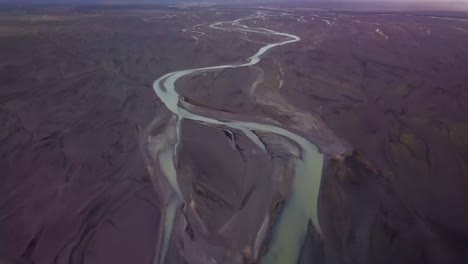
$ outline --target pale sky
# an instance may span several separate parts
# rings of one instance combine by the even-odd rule
[[[52,3],[77,3],[81,2],[86,3],[107,3],[111,2],[120,3],[159,3],[182,2],[234,2],[231,0],[0,0],[0,3]],[[389,3],[387,4],[395,3],[402,4],[409,3],[407,4],[416,3],[433,3],[440,4],[453,3],[457,3],[468,4],[468,0],[235,0],[235,2],[244,2],[248,3],[261,2],[274,2],[278,3],[283,2],[346,2],[355,2],[382,3]]]

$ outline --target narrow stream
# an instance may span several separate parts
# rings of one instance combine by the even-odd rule
[[[286,40],[269,44],[262,47],[253,55],[239,64],[228,64],[194,69],[182,70],[166,74],[155,81],[153,87],[157,95],[171,112],[177,116],[176,135],[178,143],[180,139],[180,122],[184,119],[192,120],[204,123],[232,128],[241,131],[255,143],[260,149],[265,151],[266,147],[254,132],[272,133],[289,139],[302,148],[301,160],[296,159],[295,177],[292,191],[288,198],[274,229],[274,233],[268,252],[262,259],[262,263],[271,264],[297,263],[301,248],[306,234],[308,224],[311,220],[314,227],[319,233],[321,231],[317,214],[317,204],[322,172],[323,156],[317,149],[315,145],[304,138],[281,127],[265,124],[232,120],[224,121],[209,117],[203,116],[190,112],[179,105],[180,96],[177,92],[175,87],[176,81],[188,75],[232,68],[247,67],[258,63],[268,50],[287,44],[300,41],[299,37],[291,34],[279,32],[263,28],[251,28],[239,22],[249,19],[262,18],[266,15],[260,12],[254,16],[232,21],[214,23],[209,27],[225,31],[224,25],[229,25],[229,31],[241,31],[282,37]],[[182,202],[182,197],[177,180],[176,170],[174,166],[177,143],[174,147],[159,154],[159,163],[173,190],[174,194],[170,200],[165,211],[164,230],[159,257],[155,258],[155,263],[164,263],[172,231],[177,208]]]

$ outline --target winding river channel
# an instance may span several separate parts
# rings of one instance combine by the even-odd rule
[[[164,104],[176,117],[173,123],[173,133],[176,141],[171,147],[161,148],[158,157],[159,165],[173,191],[164,213],[164,231],[159,242],[159,253],[155,259],[155,263],[164,263],[168,249],[177,209],[183,204],[183,197],[177,180],[176,163],[178,142],[181,134],[181,123],[183,119],[191,120],[210,125],[229,128],[240,131],[253,141],[261,150],[266,151],[266,147],[255,132],[270,133],[286,138],[297,144],[301,149],[301,156],[295,160],[295,176],[292,191],[287,198],[286,203],[273,229],[274,233],[268,250],[261,262],[271,264],[297,263],[305,236],[307,232],[308,224],[311,221],[316,231],[321,232],[317,212],[317,205],[322,172],[323,156],[314,144],[303,137],[290,131],[285,127],[245,121],[218,119],[193,113],[180,105],[181,97],[176,90],[176,82],[180,79],[189,75],[226,69],[252,66],[258,63],[270,49],[291,43],[301,41],[297,35],[279,32],[263,28],[254,28],[240,23],[246,20],[263,18],[266,14],[259,12],[252,16],[231,21],[213,23],[210,27],[214,29],[261,34],[276,37],[281,40],[261,47],[255,54],[241,62],[179,71],[168,73],[156,80],[153,85],[154,91]]]

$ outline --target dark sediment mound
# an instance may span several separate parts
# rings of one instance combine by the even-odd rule
[[[413,207],[409,201],[404,200],[396,190],[392,181],[392,176],[387,172],[381,170],[359,152],[355,151],[349,156],[328,159],[324,172],[324,182],[321,190],[320,215],[323,237],[310,228],[302,253],[301,263],[409,263],[421,264],[428,263],[466,263],[468,259],[466,248],[468,237],[449,228],[438,225],[424,217]]]

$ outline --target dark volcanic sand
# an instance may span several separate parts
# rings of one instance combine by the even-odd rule
[[[221,15],[210,9],[171,9],[159,7],[79,7],[61,6],[6,10],[0,13],[0,147],[0,263],[152,263],[163,205],[150,180],[138,143],[140,134],[153,118],[165,111],[150,86],[156,78],[170,71],[243,60],[269,39],[257,36],[245,36],[194,25],[247,16],[250,8],[223,9]],[[301,263],[468,263],[468,195],[465,189],[468,183],[468,110],[465,102],[468,98],[468,18],[462,13],[437,13],[435,18],[428,13],[388,13],[318,12],[309,8],[288,6],[296,16],[280,16],[248,25],[297,34],[303,41],[273,50],[259,65],[264,71],[263,91],[276,90],[283,83],[278,93],[290,104],[302,110],[319,115],[335,134],[358,151],[346,156],[328,158],[325,165],[319,208],[323,235],[318,234],[311,226],[301,253]],[[180,170],[189,177],[180,179],[181,184],[197,203],[206,206],[200,210],[210,230],[218,230],[224,221],[241,211],[243,221],[233,226],[240,232],[227,231],[231,241],[219,241],[220,250],[240,251],[261,223],[263,211],[255,206],[274,196],[268,186],[271,171],[262,155],[249,153],[253,143],[236,133],[242,151],[229,150],[229,137],[218,129],[184,121]],[[249,92],[258,70],[252,67],[225,71],[182,81],[181,93],[192,103],[237,113],[267,116],[282,122],[281,115],[272,108],[259,106]],[[191,263],[179,254],[180,240],[173,239],[168,254],[170,263]],[[200,232],[189,228],[182,236],[197,239]],[[247,264],[253,260],[249,252],[243,252]],[[254,203],[244,208],[246,198]],[[269,245],[263,244],[261,252],[265,253]],[[216,236],[202,238],[216,242]]]

